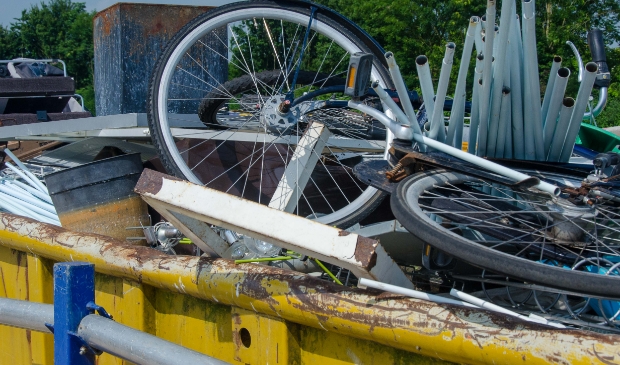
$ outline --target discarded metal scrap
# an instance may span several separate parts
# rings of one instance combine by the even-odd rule
[[[209,224],[215,225],[247,235],[347,269],[359,278],[366,278],[413,289],[413,284],[377,241],[284,212],[212,189],[185,181],[151,170],[145,169],[134,190],[150,205],[172,223],[204,251],[220,256],[229,247],[221,238],[217,239]]]

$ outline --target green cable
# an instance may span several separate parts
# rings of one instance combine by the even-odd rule
[[[263,258],[249,259],[235,260],[235,264],[249,263],[258,262],[267,262],[271,261],[288,260],[293,259],[293,257],[289,256],[281,256],[279,257]]]
[[[334,280],[337,284],[342,285],[343,285],[336,277],[336,276],[327,269],[318,259],[314,259],[317,264],[320,268],[324,270],[324,272]]]

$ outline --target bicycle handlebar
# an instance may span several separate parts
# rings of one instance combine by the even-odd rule
[[[598,65],[598,71],[597,78],[595,82],[595,87],[599,88],[604,87],[609,87],[611,80],[609,68],[606,61],[606,54],[603,39],[603,32],[599,29],[593,29],[588,31],[587,38],[588,45],[592,56],[592,60]]]

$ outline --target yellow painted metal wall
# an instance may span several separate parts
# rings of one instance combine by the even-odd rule
[[[476,364],[620,364],[620,337],[573,330],[559,330],[484,311],[459,306],[433,303],[372,290],[364,290],[339,286],[298,273],[252,264],[236,265],[230,260],[201,257],[170,256],[148,248],[128,245],[102,236],[72,232],[19,217],[0,214],[0,297],[52,303],[52,266],[57,261],[87,261],[96,265],[96,301],[110,312],[118,322],[234,364],[432,364],[447,361]],[[50,335],[0,326],[0,364],[52,364],[53,343]],[[99,364],[114,364],[123,362],[104,354],[99,359]]]
[[[196,298],[113,276],[96,273],[96,303],[107,309],[116,321],[192,349],[235,364],[439,364],[445,362],[387,346],[293,323],[277,318]],[[0,246],[0,296],[15,299],[53,304],[53,282],[52,271],[53,261],[31,254]],[[53,364],[53,335],[0,325],[0,365]],[[98,358],[98,365],[127,363],[106,353]],[[239,333],[244,334],[244,339],[240,338]]]

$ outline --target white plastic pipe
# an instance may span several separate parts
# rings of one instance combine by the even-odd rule
[[[478,308],[476,305],[463,301],[458,301],[453,299],[427,293],[420,291],[405,288],[364,278],[360,278],[358,286],[364,287],[368,287],[406,296],[422,300],[430,301],[435,303],[459,305],[464,306]]]
[[[10,195],[4,193],[0,193],[0,196],[6,201],[13,205],[26,210],[32,211],[41,216],[43,216],[53,220],[58,220],[57,214],[48,211],[28,202],[19,199]]]
[[[16,188],[10,187],[12,185],[0,184],[0,192],[2,192],[9,195],[45,210],[55,215],[56,213],[54,206],[42,201],[31,195],[26,193],[23,193]]]
[[[53,202],[49,194],[41,192],[41,191],[16,180],[5,180],[5,182],[7,182],[12,185],[14,185],[41,199],[51,204],[53,204]]]
[[[567,68],[560,68],[556,73],[554,80],[553,90],[549,96],[549,105],[547,111],[544,129],[545,156],[548,155],[556,127],[557,121],[563,101],[566,88],[570,74],[570,70]]]
[[[455,147],[461,148],[462,140],[466,94],[466,80],[471,57],[475,34],[475,30],[479,23],[479,18],[475,16],[471,17],[467,31],[459,69],[455,91],[446,141],[446,143]]]
[[[446,44],[444,57],[442,62],[442,66],[438,83],[437,92],[436,92],[434,109],[431,121],[430,131],[428,136],[441,142],[445,142],[445,127],[443,109],[449,83],[450,75],[453,63],[453,59],[456,46],[452,41]]]
[[[46,186],[33,174],[30,171],[8,148],[7,147],[4,151],[15,163],[18,167],[22,169],[24,173],[32,179],[32,180],[40,190],[46,193],[48,192]]]
[[[38,184],[34,181],[37,178],[33,179],[29,176],[25,174],[25,172],[12,165],[10,162],[5,162],[5,166],[7,167],[19,176],[27,183],[34,188],[42,192],[43,193],[47,193],[47,191],[42,191]]]
[[[0,205],[5,209],[14,214],[23,216],[31,218],[42,222],[56,225],[61,226],[60,222],[39,214],[27,208],[23,205],[17,206],[8,200],[6,195],[0,193]]]
[[[567,162],[570,158],[580,127],[589,99],[594,83],[598,69],[597,63],[592,62],[585,64],[583,78],[579,88],[567,133],[564,139],[564,144],[560,158],[560,162]]]
[[[538,316],[533,317],[525,316],[489,302],[471,295],[455,289],[451,289],[450,294],[455,297],[467,302],[471,303],[479,307],[492,311],[505,314],[511,316],[519,318],[526,321],[539,323],[548,325],[559,328],[565,328],[565,326],[554,322],[550,322],[543,318]]]

